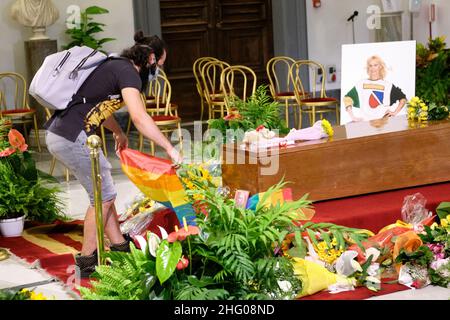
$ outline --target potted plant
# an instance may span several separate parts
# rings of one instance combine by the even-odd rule
[[[39,222],[48,223],[58,219],[66,220],[66,217],[60,213],[61,202],[58,196],[59,188],[56,186],[51,186],[45,183],[52,182],[56,182],[56,179],[44,173],[37,169],[22,135],[16,129],[10,129],[6,137],[1,135],[5,130],[4,121],[0,121],[0,230],[4,237],[19,236],[22,232],[25,219]]]
[[[220,130],[225,141],[229,140],[227,136],[227,130],[233,130],[237,132],[242,129],[242,137],[237,137],[237,141],[243,139],[243,132],[250,130],[254,130],[261,126],[270,130],[278,130],[280,134],[287,134],[289,131],[284,122],[280,117],[280,113],[278,103],[271,98],[267,93],[267,86],[262,85],[257,88],[255,93],[245,101],[235,97],[231,99],[231,109],[228,115],[223,118],[217,119],[212,119],[208,121],[209,129]]]
[[[71,42],[67,45],[62,48],[67,49],[76,46],[82,46],[84,45],[92,48],[93,49],[101,49],[104,43],[109,42],[115,40],[114,38],[105,38],[98,40],[93,36],[96,33],[103,31],[102,27],[106,25],[105,24],[92,21],[91,15],[105,14],[110,12],[106,9],[101,7],[95,6],[90,6],[83,11],[80,15],[80,20],[79,24],[75,24],[73,28],[66,29],[66,33],[71,37]]]
[[[448,75],[450,70],[450,51],[446,48],[445,37],[437,37],[437,38],[429,40],[427,47],[422,44],[417,44],[416,69],[416,95],[427,104],[434,105],[438,107],[449,106],[450,80]],[[430,112],[433,113],[433,112],[430,107]]]

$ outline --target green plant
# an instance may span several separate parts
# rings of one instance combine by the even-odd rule
[[[267,86],[262,85],[257,88],[256,93],[244,101],[238,98],[231,99],[231,108],[233,113],[221,119],[213,119],[208,121],[209,128],[221,131],[223,137],[226,139],[226,131],[229,129],[236,130],[241,129],[244,131],[253,130],[261,126],[271,130],[279,130],[280,134],[287,134],[289,131],[284,122],[280,117],[280,111],[278,103],[271,98],[267,93]]]
[[[52,222],[57,219],[65,220],[67,218],[60,212],[62,205],[57,193],[61,190],[56,186],[49,186],[45,184],[49,182],[57,182],[55,178],[37,169],[34,161],[30,153],[26,150],[27,146],[23,137],[17,130],[11,129],[8,134],[8,141],[3,140],[0,151],[0,219],[16,218],[22,216],[29,220],[44,222]]]
[[[437,106],[449,106],[450,79],[449,75],[450,69],[450,51],[446,48],[445,37],[438,37],[434,39],[429,39],[428,46],[426,47],[422,44],[417,44],[416,71],[416,95],[422,99],[428,104],[432,103]]]
[[[208,299],[278,299],[293,298],[301,289],[301,282],[294,273],[291,261],[287,257],[275,255],[274,249],[285,237],[297,216],[297,210],[310,204],[305,197],[297,201],[267,206],[262,204],[268,198],[283,187],[285,183],[279,183],[267,191],[254,211],[236,207],[234,201],[218,194],[216,189],[198,179],[193,182],[199,184],[193,193],[201,195],[201,203],[207,205],[207,212],[199,212],[196,221],[199,227],[186,226],[169,234],[166,239],[155,241],[156,235],[148,233],[147,246],[141,251],[131,245],[131,253],[107,253],[111,265],[98,267],[94,276],[98,279],[92,282],[92,289],[80,289],[84,299],[187,299],[191,300]],[[280,281],[288,282],[290,286],[289,290],[282,289]]]
[[[150,299],[149,293],[156,282],[155,269],[155,263],[149,260],[142,251],[137,249],[131,243],[131,253],[117,252],[111,251],[105,254],[111,263],[108,265],[97,266],[94,276],[96,280],[92,282],[92,289],[80,287],[80,291],[84,299],[89,300],[146,300]]]
[[[67,45],[62,48],[68,49],[75,46],[81,46],[85,45],[94,49],[101,49],[104,43],[109,42],[115,40],[115,38],[111,38],[95,39],[94,34],[105,31],[101,28],[106,25],[105,24],[92,21],[93,19],[91,15],[105,14],[110,12],[106,9],[101,7],[95,6],[90,6],[81,12],[80,22],[79,26],[72,28],[67,29],[65,33],[71,37],[71,42]]]

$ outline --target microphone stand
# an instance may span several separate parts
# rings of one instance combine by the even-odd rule
[[[354,20],[356,16],[356,15],[351,18],[352,24],[352,30],[353,40],[353,44],[357,43],[356,42],[355,37],[355,24]]]

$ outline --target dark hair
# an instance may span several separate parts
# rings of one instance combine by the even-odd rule
[[[166,45],[162,39],[155,35],[151,36],[145,36],[143,31],[137,31],[134,36],[135,44],[131,47],[125,50],[121,53],[121,57],[127,58],[133,61],[136,66],[143,68],[147,66],[148,62],[148,58],[151,53],[154,53],[156,61],[160,59],[166,49]]]

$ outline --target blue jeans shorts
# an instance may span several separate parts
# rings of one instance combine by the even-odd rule
[[[46,144],[49,151],[56,159],[65,165],[78,180],[87,192],[89,196],[91,206],[94,206],[94,194],[91,167],[90,151],[87,145],[87,136],[84,130],[81,132],[74,143],[64,138],[49,131],[46,131]],[[107,202],[115,199],[117,194],[111,174],[111,165],[104,155],[101,149],[99,158],[102,190],[102,201]]]

